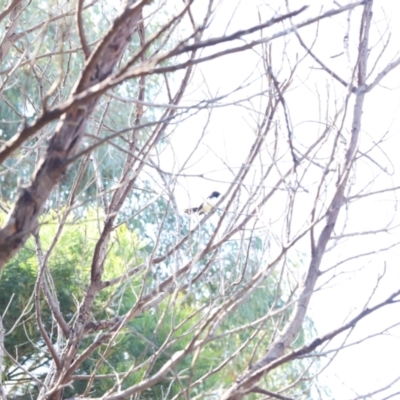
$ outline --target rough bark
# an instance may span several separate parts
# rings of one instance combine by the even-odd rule
[[[31,184],[21,189],[18,197],[13,208],[0,232],[0,269],[4,267],[5,263],[19,250],[33,231],[37,228],[39,216],[55,185],[60,181],[68,166],[68,159],[75,155],[79,147],[80,141],[85,131],[87,121],[94,109],[100,96],[94,96],[82,106],[74,108],[63,115],[50,142],[46,153],[32,180]],[[94,51],[88,61],[80,79],[72,93],[73,96],[104,80],[111,74],[137,27],[138,22],[142,19],[142,8],[148,1],[137,2],[131,1],[125,4],[123,10],[115,20],[113,25],[102,41]]]
[[[18,26],[19,20],[20,12],[22,8],[22,0],[17,0],[12,2],[8,8],[0,17],[5,17],[5,13],[10,13],[10,21],[6,28],[2,39],[0,43],[0,62],[2,62],[7,55],[13,44],[16,37],[15,32]]]

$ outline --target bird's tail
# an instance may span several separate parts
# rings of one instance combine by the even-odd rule
[[[200,207],[196,207],[194,208],[190,208],[185,210],[184,212],[188,214],[190,214],[198,212],[199,208]]]

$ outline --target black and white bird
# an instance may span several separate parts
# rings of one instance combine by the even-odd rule
[[[185,210],[185,213],[190,214],[194,213],[198,213],[200,215],[207,213],[214,207],[217,202],[217,200],[220,195],[220,193],[216,191],[213,191],[209,197],[198,207],[190,208]]]

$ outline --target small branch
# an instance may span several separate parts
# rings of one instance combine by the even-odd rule
[[[311,50],[304,42],[298,32],[296,30],[295,34],[298,39],[300,44],[307,52],[322,68],[324,70],[330,75],[343,85],[343,86],[348,87],[350,86],[349,84],[332,70],[323,63]],[[356,89],[355,87],[351,86],[351,92],[355,93]]]
[[[314,340],[308,345],[304,346],[299,349],[279,358],[268,364],[261,366],[254,371],[249,373],[241,383],[249,382],[255,380],[281,365],[293,360],[301,357],[309,353],[314,350],[322,344],[332,339],[346,330],[354,328],[358,322],[367,316],[387,305],[397,303],[399,300],[394,299],[400,295],[400,289],[399,291],[394,292],[385,300],[371,308],[367,308],[360,313],[346,324],[336,329],[325,335]],[[229,399],[232,397],[222,397],[222,399]]]
[[[35,302],[36,320],[40,332],[42,337],[46,344],[57,367],[57,368],[61,368],[61,362],[55,349],[43,325],[41,317],[40,294],[40,289],[42,285],[42,280],[44,279],[45,265],[43,265],[43,256],[39,238],[37,234],[33,235],[35,237],[37,252],[39,263],[39,273],[35,285]]]
[[[388,384],[387,385],[367,394],[364,394],[356,397],[350,400],[358,400],[371,399],[377,394],[392,388],[392,386],[400,380],[400,377],[397,377]],[[382,400],[389,399],[399,394],[400,394],[400,392],[396,392],[388,396],[389,397],[382,398]]]
[[[279,87],[279,84],[274,75],[272,72],[272,70],[270,66],[268,72],[271,77],[276,91],[277,91],[279,99],[283,107],[285,119],[285,121],[288,133],[288,140],[289,146],[293,161],[294,164],[298,166],[299,162],[295,154],[293,144],[293,133],[291,128],[291,124],[289,118],[288,109],[286,103],[286,102],[281,91]]]
[[[13,44],[17,40],[17,36],[14,34],[17,28],[22,7],[22,0],[17,0],[12,2],[10,6],[0,15],[0,20],[6,16],[7,14],[11,13],[10,17],[10,21],[9,25],[7,25],[0,44],[0,62],[2,62],[7,55]]]
[[[277,399],[282,400],[296,400],[291,397],[284,396],[277,393],[272,392],[261,388],[259,387],[255,387],[249,392],[253,393],[257,393],[264,394]]]
[[[0,165],[6,159],[27,140],[35,134],[43,127],[67,112],[77,108],[95,97],[99,97],[109,89],[129,79],[146,75],[170,72],[182,69],[230,54],[236,53],[251,49],[257,45],[269,42],[276,39],[287,35],[295,30],[309,25],[319,20],[330,17],[364,4],[363,0],[343,7],[342,8],[329,11],[317,17],[312,18],[296,26],[277,33],[268,38],[254,41],[242,46],[235,47],[227,50],[218,52],[198,59],[190,59],[183,63],[170,66],[155,68],[159,63],[173,56],[225,42],[226,38],[224,37],[207,41],[201,41],[189,46],[177,46],[177,48],[163,55],[150,59],[136,67],[132,71],[128,71],[122,75],[118,73],[114,76],[111,76],[85,90],[80,90],[80,92],[72,95],[63,103],[46,112],[42,115],[31,125],[27,127],[23,127],[20,132],[4,144],[0,151]],[[294,16],[294,12],[274,20],[275,23]],[[272,19],[268,23],[260,25],[256,28],[261,29],[271,23]],[[239,39],[236,33],[231,40]],[[238,31],[246,33],[254,30],[250,29],[245,31]],[[303,11],[303,9],[296,11],[299,12]]]
[[[373,82],[366,87],[366,92],[368,92],[378,85],[385,76],[400,65],[400,57],[394,61],[392,62],[378,74]]]
[[[2,349],[3,350],[5,355],[9,358],[16,367],[20,369],[26,374],[34,381],[39,385],[37,386],[43,387],[46,385],[41,381],[33,374],[16,360],[3,346]]]
[[[1,13],[0,14],[0,21],[2,21],[9,13],[13,11],[14,8],[18,6],[18,2],[19,3],[23,0],[13,0],[7,8]]]
[[[78,32],[84,55],[86,60],[89,58],[91,52],[86,39],[82,18],[83,4],[84,0],[78,0],[78,5],[76,11],[76,19]]]
[[[7,400],[5,389],[4,389],[2,377],[3,377],[3,370],[4,350],[4,346],[5,328],[4,330],[1,314],[0,316],[0,399],[3,400]]]
[[[85,325],[85,333],[90,333],[94,331],[105,330],[103,329],[113,328],[123,320],[123,318],[121,317],[115,317],[109,320],[103,320],[95,322],[90,322]]]

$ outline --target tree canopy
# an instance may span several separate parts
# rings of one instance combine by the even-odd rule
[[[378,332],[364,334],[359,325],[398,303],[400,294],[391,257],[399,244],[397,208],[398,177],[395,147],[396,107],[382,105],[382,99],[396,99],[398,89],[389,85],[400,63],[389,7],[370,0],[324,3],[310,7],[294,1],[244,2],[129,0],[115,2],[100,0],[67,2],[11,0],[1,6],[0,79],[0,195],[0,398],[43,399],[290,399],[331,398],[330,386],[317,379],[347,348],[394,331],[399,323],[397,315],[378,322]],[[200,204],[215,190],[221,193],[207,214],[183,212]],[[370,271],[377,275],[376,284],[354,284],[351,297],[345,295],[346,277],[363,282],[371,278]],[[392,397],[398,377],[369,391]],[[322,309],[323,319],[335,322],[325,331],[317,330]],[[321,299],[327,303],[313,314],[309,309]],[[376,109],[383,114],[378,124]]]

